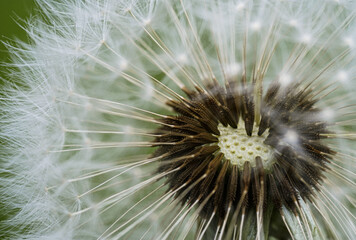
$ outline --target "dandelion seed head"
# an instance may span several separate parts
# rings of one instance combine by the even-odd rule
[[[355,239],[355,133],[355,53],[354,48],[355,4],[351,1],[278,1],[273,0],[231,1],[184,0],[180,1],[95,0],[37,0],[42,13],[28,22],[27,29],[31,43],[10,47],[14,63],[1,96],[0,137],[5,149],[0,154],[2,159],[0,177],[3,186],[0,190],[0,200],[5,204],[6,220],[0,224],[0,238],[37,239],[281,239]]]
[[[258,208],[258,204],[265,205],[267,200],[258,195],[261,191],[265,195],[272,196],[275,207],[280,208],[284,206],[292,211],[296,211],[296,201],[300,198],[312,201],[313,190],[322,181],[325,165],[334,153],[329,147],[323,144],[321,134],[328,133],[325,120],[310,117],[311,112],[321,112],[314,106],[316,102],[311,94],[296,83],[284,87],[278,82],[271,85],[263,99],[260,121],[256,123],[255,119],[254,98],[253,91],[242,83],[239,87],[231,81],[224,86],[210,85],[206,86],[206,91],[197,87],[195,91],[183,90],[189,99],[170,101],[166,104],[179,114],[162,120],[162,127],[155,133],[159,136],[154,141],[159,147],[154,154],[155,158],[161,156],[161,166],[158,171],[163,173],[171,169],[178,170],[167,176],[170,188],[180,192],[179,196],[192,187],[193,189],[181,199],[183,205],[187,201],[189,206],[196,202],[207,205],[199,215],[205,220],[217,211],[217,220],[221,221],[228,216],[227,208],[231,208],[235,211],[241,207],[238,199],[245,199],[244,209],[248,211]],[[279,188],[280,194],[275,195],[274,191],[265,192],[265,183],[273,188]],[[201,184],[182,187],[182,183],[188,183],[202,180]],[[288,170],[290,165],[299,166],[292,170]],[[215,194],[214,198],[209,199],[210,192]],[[251,199],[259,199],[257,203]],[[240,213],[238,218],[244,218]],[[245,196],[249,192],[251,197]]]

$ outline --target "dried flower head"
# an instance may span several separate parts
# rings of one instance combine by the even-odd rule
[[[237,0],[175,0],[100,0],[38,0],[42,15],[28,23],[27,30],[32,43],[11,47],[14,58],[7,85],[2,92],[1,138],[3,143],[0,197],[4,210],[0,236],[6,239],[143,239],[356,239],[356,151],[352,149],[356,139],[356,99],[353,93],[356,89],[355,68],[356,60],[355,3],[351,1]]]

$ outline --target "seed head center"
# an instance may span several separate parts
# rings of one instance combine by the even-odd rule
[[[256,166],[255,158],[259,156],[262,160],[265,169],[270,169],[274,162],[273,153],[273,149],[268,145],[264,143],[265,138],[264,135],[258,136],[256,130],[253,131],[252,136],[248,136],[243,126],[239,125],[237,129],[235,129],[229,126],[225,127],[220,123],[218,126],[220,133],[218,145],[220,147],[220,151],[224,154],[225,158],[230,161],[232,165],[237,165],[239,169],[243,169],[243,166],[246,161],[249,161],[252,167]],[[255,129],[259,129],[255,127]]]

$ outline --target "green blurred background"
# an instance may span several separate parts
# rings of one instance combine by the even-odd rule
[[[26,33],[19,25],[25,26],[25,20],[35,13],[36,5],[34,0],[0,0],[0,89],[6,78],[4,73],[6,70],[3,65],[3,63],[7,63],[10,61],[9,54],[6,47],[2,42],[10,42],[18,39],[22,41],[27,41]],[[8,217],[9,210],[4,208],[3,202],[0,202],[0,223]],[[4,236],[0,229],[0,239],[6,238],[10,236]],[[0,146],[4,144],[0,140]],[[0,110],[0,117],[1,115],[1,108]],[[0,152],[2,150],[1,147],[0,148]],[[0,182],[0,188],[2,185]],[[1,158],[0,161],[1,164]]]
[[[25,24],[24,20],[28,19],[31,15],[35,14],[36,5],[34,0],[0,0],[0,37],[2,43],[4,41],[7,42],[10,40],[19,39],[23,41],[27,41],[27,37],[25,31],[20,27],[18,23],[22,25]],[[3,43],[0,44],[0,63],[9,62],[9,55],[7,50]],[[5,77],[4,76],[3,70],[1,66],[0,75],[1,77]]]

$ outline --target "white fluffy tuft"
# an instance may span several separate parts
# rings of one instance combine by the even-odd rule
[[[248,1],[166,0],[101,0],[38,0],[41,14],[26,26],[31,43],[12,47],[13,62],[8,81],[1,95],[0,139],[4,146],[1,154],[0,195],[6,219],[0,230],[0,237],[19,239],[116,239],[124,236],[131,239],[152,238],[159,236],[170,236],[166,228],[173,218],[165,219],[165,214],[185,214],[171,207],[168,194],[160,184],[157,174],[150,174],[157,165],[149,157],[153,150],[149,146],[155,126],[154,120],[171,111],[163,103],[172,98],[170,94],[183,95],[180,87],[200,85],[208,79],[216,78],[222,84],[224,78],[238,78],[245,74],[249,80],[254,73],[265,80],[264,84],[278,78],[285,85],[297,80],[314,81],[316,93],[327,85],[336,86],[336,90],[319,103],[328,121],[342,122],[334,129],[354,132],[343,140],[331,142],[343,155],[338,155],[340,162],[338,170],[346,168],[349,181],[355,181],[355,174],[349,173],[356,170],[354,145],[355,131],[354,118],[348,114],[355,115],[356,65],[356,45],[355,2],[346,0],[285,1],[273,0]],[[337,232],[334,236],[355,239],[355,219],[351,212],[355,206],[355,184],[340,185],[337,176],[335,182],[327,181],[316,215],[332,223]],[[296,134],[292,132],[286,137],[291,144],[295,144]],[[186,226],[187,236],[192,237],[193,227]],[[337,196],[329,193],[334,189],[341,192]],[[348,191],[350,198],[342,198]],[[339,202],[347,206],[338,208]],[[319,225],[321,231],[328,231]]]

